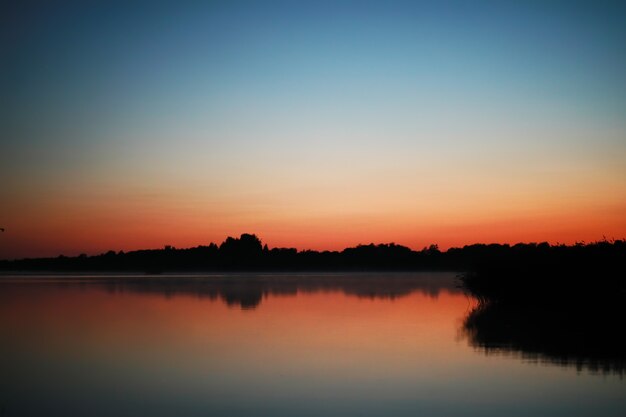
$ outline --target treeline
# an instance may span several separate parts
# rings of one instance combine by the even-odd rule
[[[238,238],[229,237],[219,245],[213,244],[184,249],[178,249],[168,246],[162,249],[117,252],[111,251],[95,256],[80,255],[75,257],[66,257],[8,260],[0,261],[0,270],[11,271],[128,271],[154,273],[173,271],[231,271],[262,270],[272,271],[385,270],[424,270],[493,271],[532,267],[552,269],[569,265],[582,265],[586,268],[592,268],[600,263],[618,266],[623,269],[626,258],[626,240],[605,241],[569,246],[562,245],[552,246],[547,243],[511,244],[477,244],[440,251],[435,244],[418,251],[394,243],[361,245],[339,251],[299,251],[294,248],[267,248],[255,234],[243,234]]]
[[[476,262],[470,263],[462,278],[463,286],[479,299],[486,302],[502,302],[529,305],[550,304],[576,304],[583,303],[588,306],[609,301],[622,300],[626,301],[626,241],[622,240],[596,242],[589,244],[579,244],[572,246],[550,246],[545,243],[537,245],[516,245],[512,247],[501,246],[490,251],[487,256],[480,255],[475,258]]]

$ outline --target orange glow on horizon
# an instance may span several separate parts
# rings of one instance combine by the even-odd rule
[[[237,237],[242,233],[255,233],[270,247],[294,247],[300,250],[340,250],[360,244],[396,243],[418,250],[431,244],[438,244],[441,250],[476,243],[489,243],[548,242],[552,244],[571,244],[582,241],[590,242],[608,238],[623,239],[626,235],[626,220],[618,213],[602,213],[586,212],[560,216],[556,215],[504,219],[458,220],[437,218],[420,221],[410,217],[395,217],[393,221],[357,216],[286,221],[276,219],[252,221],[240,226],[235,223],[203,224],[195,219],[183,216],[181,221],[144,217],[138,215],[122,217],[118,223],[104,222],[85,216],[73,216],[71,220],[60,217],[46,219],[51,225],[29,225],[21,234],[8,228],[0,245],[0,258],[48,256],[104,253],[109,250],[120,251],[161,248],[165,245],[184,248],[215,243],[219,245],[227,236]]]
[[[561,195],[533,191],[530,195],[517,190],[506,195],[506,183],[498,184],[497,190],[488,192],[478,183],[464,191],[455,185],[456,193],[438,191],[439,183],[422,191],[423,197],[417,197],[397,189],[385,191],[381,198],[366,187],[355,188],[344,195],[335,186],[306,194],[299,193],[276,196],[270,192],[245,198],[238,198],[199,193],[191,187],[153,196],[109,191],[82,195],[16,195],[2,203],[5,232],[0,234],[0,259],[102,253],[110,250],[119,251],[162,248],[165,244],[183,248],[222,242],[227,237],[253,232],[271,247],[294,247],[300,250],[339,250],[361,244],[394,242],[418,250],[431,244],[438,244],[441,250],[476,243],[550,242],[568,244],[626,237],[626,203],[614,184],[599,186],[596,200],[576,196],[575,190],[561,190]],[[386,189],[380,184],[376,190]]]

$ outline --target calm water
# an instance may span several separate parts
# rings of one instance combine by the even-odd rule
[[[375,274],[182,276],[174,286],[170,277],[103,276],[87,277],[0,277],[0,416],[473,416],[625,416],[626,404],[626,381],[621,370],[578,357],[566,358],[504,345],[485,347],[465,325],[465,319],[478,304],[457,288],[453,273],[423,274]]]

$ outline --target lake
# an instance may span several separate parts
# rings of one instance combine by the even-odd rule
[[[551,350],[532,340],[525,343],[489,342],[489,330],[470,325],[467,318],[481,306],[462,291],[454,273],[283,274],[134,275],[0,276],[0,416],[493,416],[625,416],[626,386],[622,357],[599,355]]]

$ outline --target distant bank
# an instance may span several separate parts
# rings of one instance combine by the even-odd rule
[[[0,271],[126,271],[150,273],[196,271],[397,271],[441,270],[468,271],[482,277],[492,277],[504,274],[521,278],[530,274],[539,275],[568,273],[576,275],[617,273],[624,276],[626,260],[626,240],[601,241],[587,244],[565,245],[551,245],[547,243],[491,244],[476,244],[440,251],[435,244],[418,251],[394,243],[360,245],[340,251],[299,251],[294,248],[267,248],[255,234],[243,234],[238,238],[229,237],[219,245],[212,243],[207,246],[179,249],[168,246],[162,249],[139,250],[128,252],[111,251],[95,256],[80,255],[75,257],[38,258],[0,261]],[[481,281],[466,281],[475,291],[480,291]]]

